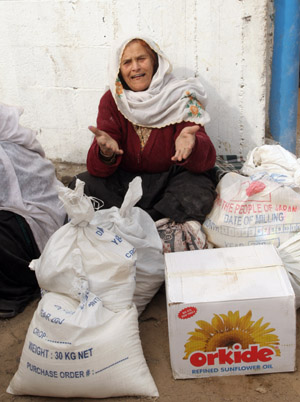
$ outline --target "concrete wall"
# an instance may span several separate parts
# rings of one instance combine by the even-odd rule
[[[48,157],[54,160],[77,163],[84,163],[92,137],[86,126],[95,124],[98,102],[107,84],[107,60],[111,41],[124,33],[142,32],[156,40],[173,63],[175,73],[179,75],[199,75],[208,92],[209,100],[208,110],[212,120],[206,127],[219,153],[246,155],[249,150],[264,142],[268,91],[268,32],[270,24],[269,9],[270,0],[19,0],[0,0],[0,102],[22,106],[24,110],[21,123],[38,131],[38,137],[44,148]]]

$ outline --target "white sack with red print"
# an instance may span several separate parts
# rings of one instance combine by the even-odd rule
[[[227,173],[220,181],[217,187],[217,196],[213,208],[203,224],[203,229],[207,236],[209,242],[216,247],[224,247],[241,246],[263,244],[272,244],[276,247],[278,247],[296,233],[300,230],[300,188],[284,185],[275,181],[268,175],[261,174],[255,178],[243,176],[236,173]]]

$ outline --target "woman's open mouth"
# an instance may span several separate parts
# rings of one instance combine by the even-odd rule
[[[145,73],[140,73],[142,74],[137,74],[131,77],[131,79],[137,79],[141,78],[145,76]]]

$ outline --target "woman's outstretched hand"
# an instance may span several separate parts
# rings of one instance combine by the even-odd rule
[[[188,157],[191,153],[195,143],[195,134],[199,129],[199,125],[194,125],[196,126],[189,126],[184,128],[181,132],[177,138],[175,142],[175,155],[170,159],[175,162],[180,162],[183,160],[188,158]]]
[[[93,126],[88,126],[89,130],[94,134],[98,145],[102,154],[105,156],[109,157],[115,154],[119,155],[123,154],[123,150],[120,149],[117,142],[108,134],[104,131],[100,130]]]

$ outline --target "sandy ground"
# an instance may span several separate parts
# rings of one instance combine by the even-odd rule
[[[273,374],[221,377],[214,377],[202,379],[178,380],[173,379],[170,365],[167,316],[165,292],[164,287],[162,287],[142,315],[139,323],[141,339],[145,357],[160,394],[159,401],[164,402],[223,402],[227,401],[240,402],[251,402],[258,401],[269,402],[284,401],[293,402],[300,401],[300,371]],[[9,320],[0,320],[0,402],[13,401],[19,402],[52,401],[87,401],[91,399],[33,397],[29,396],[14,396],[6,393],[6,389],[18,367],[26,332],[38,302],[37,300],[28,305],[24,312]],[[62,164],[56,164],[58,178],[65,184],[69,182],[72,176],[84,170],[84,166],[73,166]],[[297,315],[297,346],[296,355],[297,367],[300,367],[300,308]],[[121,398],[105,399],[93,399],[95,400],[120,402],[147,401],[147,398],[125,397]]]
[[[145,357],[160,394],[159,401],[164,402],[222,402],[228,401],[241,402],[252,402],[256,401],[273,402],[279,401],[298,402],[300,398],[300,371],[285,373],[224,377],[214,377],[202,379],[174,380],[170,366],[166,304],[164,287],[157,294],[142,315],[140,319],[140,333]],[[32,402],[37,401],[86,401],[89,399],[35,397],[27,396],[14,396],[6,393],[6,389],[9,383],[17,369],[27,329],[38,302],[34,301],[27,307],[25,311],[13,319],[0,321],[0,337],[1,341],[0,358],[0,401]],[[137,397],[125,397],[109,399],[94,399],[104,401],[124,402],[137,401],[145,402],[149,399]],[[297,315],[297,366],[300,366],[300,308]]]

